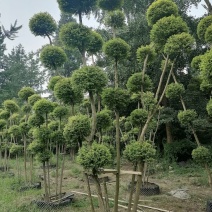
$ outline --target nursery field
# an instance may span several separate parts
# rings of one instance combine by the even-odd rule
[[[138,211],[151,212],[151,211],[196,212],[206,211],[206,204],[207,200],[211,199],[212,193],[207,181],[207,175],[202,168],[192,163],[187,163],[167,165],[164,163],[159,163],[155,164],[150,167],[148,181],[159,185],[161,194],[149,196],[140,195]],[[41,181],[42,188],[20,191],[20,187],[25,183],[20,180],[20,173],[18,177],[16,170],[16,164],[15,160],[10,160],[10,170],[6,173],[0,171],[0,198],[1,212],[5,212],[52,211],[68,211],[87,212],[91,211],[89,200],[86,195],[79,193],[87,193],[87,185],[83,173],[83,169],[76,162],[69,161],[68,157],[64,173],[63,192],[74,193],[74,200],[71,204],[55,209],[49,209],[37,208],[31,201],[39,199],[44,192],[42,177],[42,170],[39,163],[35,164],[34,181]],[[131,180],[131,175],[121,175],[120,198],[120,206],[126,206],[129,194],[129,183]],[[114,198],[115,184],[115,176],[112,174],[107,174],[109,181],[107,182],[108,196],[112,199]],[[177,189],[181,189],[187,193],[186,199],[182,199],[172,196],[169,192]],[[132,167],[124,161],[122,161],[121,170],[132,170]],[[55,174],[54,167],[50,171],[50,179],[52,186],[54,186]],[[99,212],[97,198],[94,197],[94,201],[95,211]],[[91,193],[95,196],[96,190],[91,180]],[[119,211],[127,211],[122,207],[120,207]],[[113,205],[113,201],[110,202],[111,212]],[[15,174],[13,177],[11,173]],[[152,207],[151,209],[146,207]]]

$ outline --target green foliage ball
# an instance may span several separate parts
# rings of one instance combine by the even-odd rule
[[[146,15],[148,23],[149,26],[153,26],[158,20],[164,17],[167,17],[172,15],[174,16],[178,16],[178,8],[176,4],[173,1],[169,0],[158,0],[156,1],[155,1],[148,7]]]
[[[51,101],[48,100],[43,98],[43,99],[38,100],[35,104],[34,103],[33,109],[36,113],[40,115],[44,115],[49,113],[53,111],[54,107]]]
[[[20,126],[16,125],[11,126],[8,130],[8,133],[14,137],[17,137],[21,135],[21,131]]]
[[[147,91],[148,92],[144,92],[142,98],[143,102],[145,106],[145,109],[148,111],[152,110],[155,106],[157,102],[157,101],[154,96],[154,93]]]
[[[194,49],[195,44],[195,40],[190,34],[183,32],[183,33],[170,36],[167,41],[164,48],[164,52],[168,55],[169,55],[175,58],[180,55],[184,55],[189,53],[193,49]]]
[[[102,36],[98,33],[94,31],[91,31],[89,42],[87,48],[88,53],[93,54],[95,54],[99,52],[102,48],[103,44],[103,40]]]
[[[207,150],[207,148],[203,146],[200,146],[198,147],[192,151],[192,157],[197,163],[202,164],[211,163],[212,157],[211,153],[210,152],[208,148]]]
[[[123,153],[124,157],[128,159],[127,160],[133,163],[133,164],[146,162],[152,160],[154,157],[156,153],[156,151],[154,147],[147,141],[140,142],[136,141],[137,142],[132,142],[126,146],[126,148]]]
[[[97,130],[104,130],[111,126],[112,124],[112,120],[110,115],[108,111],[109,110],[103,110],[97,113],[97,126],[96,124]]]
[[[59,80],[63,79],[63,77],[61,76],[54,76],[50,78],[48,85],[48,89],[51,89],[49,90],[54,91],[54,88],[56,84]]]
[[[137,49],[137,55],[138,61],[143,62],[144,62],[147,55],[148,55],[148,62],[149,62],[153,61],[156,56],[156,54],[155,50],[152,45],[147,45],[145,46],[141,46],[141,47]]]
[[[136,109],[132,111],[130,115],[130,118],[132,123],[135,127],[139,127],[143,125],[146,121],[148,116],[148,112],[144,109]]]
[[[18,93],[19,98],[23,99],[25,101],[29,100],[28,99],[28,97],[33,96],[31,95],[35,94],[34,88],[33,90],[31,87],[23,87]]]
[[[203,55],[199,55],[197,56],[196,56],[192,59],[191,64],[192,69],[196,71],[198,73],[200,70],[200,66],[202,59]]]
[[[59,7],[62,12],[69,13],[77,15],[79,14],[79,12],[87,14],[88,13],[93,9],[96,4],[97,0],[57,0]]]
[[[129,95],[127,91],[123,89],[117,88],[108,88],[104,90],[103,89],[102,98],[103,104],[107,106],[110,110],[118,112],[122,111],[125,107],[126,108],[129,103],[130,96]]]
[[[114,10],[119,9],[121,8],[123,4],[123,0],[98,0],[98,4],[101,9],[108,11],[112,11]]]
[[[57,70],[59,68],[66,62],[67,58],[65,51],[60,47],[57,46],[47,45],[42,50],[40,54],[40,58],[42,63],[44,66],[45,67],[51,70]]]
[[[78,161],[84,168],[84,169],[92,171],[93,174],[97,174],[98,173],[100,168],[103,168],[110,163],[112,158],[109,148],[103,144],[98,144],[94,142],[92,145],[93,146],[84,146],[79,150],[78,157]]]
[[[33,106],[35,103],[36,102],[41,99],[41,96],[38,94],[35,94],[31,95],[29,98],[28,96],[28,101],[29,105]]]
[[[114,10],[116,11],[111,12],[110,11],[106,17],[105,23],[110,27],[115,28],[113,29],[119,28],[124,26],[125,16],[123,12],[119,10]]]
[[[74,87],[85,92],[98,93],[100,93],[107,83],[107,77],[106,75],[100,67],[96,66],[85,66],[73,72],[72,77],[72,82]]]
[[[105,54],[109,57],[113,58],[116,62],[117,61],[127,58],[129,55],[130,50],[130,46],[123,40],[120,38],[115,38],[106,42],[103,46],[103,50]]]
[[[27,153],[28,151],[31,155],[35,155],[43,150],[43,146],[38,140],[34,140],[28,145],[27,149]]]
[[[19,109],[19,107],[15,101],[11,100],[5,100],[3,103],[4,108],[10,112],[13,113],[18,111]]]
[[[201,19],[199,23],[198,22],[197,30],[197,34],[200,40],[205,41],[205,35],[207,31],[207,29],[212,23],[212,15],[208,15],[210,16],[207,16]],[[208,36],[210,36],[209,34]]]
[[[44,150],[42,151],[37,153],[36,155],[36,159],[42,163],[49,161],[52,155],[52,152],[49,150]]]
[[[35,128],[33,132],[33,137],[34,139],[39,141],[45,146],[48,142],[50,138],[51,132],[51,130],[47,127],[43,125],[42,124],[39,128]]]
[[[70,22],[66,24],[65,24],[61,27],[59,35],[60,39],[65,47],[70,48],[78,48],[81,53],[82,53],[88,48],[90,40],[91,34],[91,30],[87,27],[83,25],[71,22]]]
[[[195,110],[191,109],[189,109],[185,111],[180,111],[178,114],[178,119],[181,125],[183,126],[187,126],[187,127],[191,125],[193,121],[197,118],[197,114]]]
[[[45,121],[44,117],[38,114],[34,114],[30,116],[29,116],[28,120],[28,124],[33,127],[40,127]]]
[[[20,126],[20,131],[21,133],[26,135],[28,133],[30,129],[30,125],[26,122],[22,122],[21,124],[20,122],[19,128]]]
[[[54,87],[54,94],[56,97],[58,99],[64,103],[65,104],[75,105],[77,103],[81,102],[83,98],[83,95],[81,91],[75,88],[74,87],[71,81],[71,78],[63,78],[56,83]]]
[[[211,25],[206,29],[205,36],[205,41],[210,44],[212,43],[212,34],[211,36],[212,32],[212,22]]]
[[[153,83],[149,76],[145,74],[144,77],[144,82],[142,85],[142,73],[140,72],[136,73],[135,73],[131,76],[129,78],[127,82],[127,86],[126,84],[128,90],[133,93],[138,93],[141,91],[141,87],[143,84],[143,89],[144,91],[148,91],[152,90],[153,84]]]
[[[45,12],[41,12],[36,14],[30,19],[29,23],[29,27],[32,33],[36,36],[41,36],[45,37],[46,36],[53,35],[53,34],[56,30],[57,29],[57,25],[55,21],[49,13]]]
[[[5,119],[0,119],[0,131],[1,131],[6,127],[7,123]]]
[[[168,85],[166,91],[166,97],[172,99],[179,99],[181,95],[185,92],[185,88],[184,88],[183,84],[177,83],[172,83]]]
[[[89,135],[90,131],[90,120],[88,116],[79,114],[81,115],[79,115],[70,117],[68,122],[65,126],[64,131],[64,136],[68,143],[73,144],[82,144],[83,140],[84,142],[85,137]]]
[[[9,148],[11,149],[9,150],[11,155],[16,155],[20,154],[23,150],[23,146],[16,144],[11,144],[13,145]]]
[[[150,38],[152,42],[156,45],[155,47],[160,50],[160,49],[163,50],[163,48],[166,43],[168,38],[173,35],[175,34],[179,34],[184,32],[188,33],[188,27],[181,17],[176,17],[172,15],[172,16],[162,18],[155,24],[154,24],[150,33]]]
[[[30,112],[32,107],[28,104],[24,105],[23,105],[21,109],[24,113],[29,113]]]
[[[56,118],[60,119],[66,116],[67,116],[69,111],[67,107],[60,105],[61,106],[56,106],[58,107],[54,108],[53,113]]]
[[[10,116],[10,112],[6,110],[2,110],[0,113],[0,119],[2,119],[7,120]]]

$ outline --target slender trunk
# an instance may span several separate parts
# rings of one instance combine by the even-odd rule
[[[196,133],[196,132],[192,126],[190,126],[193,134],[196,142],[198,146],[201,146],[199,139]]]
[[[142,183],[142,177],[141,175],[137,175],[137,179],[136,190],[134,201],[132,212],[136,212],[137,211],[137,207],[139,199],[140,194],[140,190]],[[142,173],[143,169],[143,164],[138,164],[138,171]]]
[[[172,143],[173,141],[173,139],[171,131],[171,123],[166,123],[165,125],[166,129],[167,143]]]
[[[106,177],[104,177],[103,185],[104,187],[105,203],[106,212],[110,212],[109,200],[108,195],[107,186],[106,181]]]
[[[26,140],[26,135],[23,136],[24,142],[24,170],[25,178],[25,182],[27,182],[27,168],[26,159],[27,161],[26,152],[26,145],[27,147]]]
[[[94,57],[93,53],[91,56],[92,60],[92,64],[95,65]]]
[[[64,149],[62,162],[61,173],[60,182],[60,186],[59,191],[61,197],[62,192],[62,188],[63,176],[64,171],[65,159],[65,146]]]
[[[86,60],[85,51],[83,51],[81,52],[82,58],[83,66],[86,66]]]
[[[50,44],[51,46],[52,44],[51,37],[47,34],[45,35],[48,37]]]
[[[119,112],[117,111],[115,112],[116,120],[116,145],[117,161],[117,166],[116,183],[116,188],[114,202],[114,212],[118,212],[118,203],[119,195],[120,179],[120,132],[119,128],[120,130],[119,117]]]
[[[80,10],[79,13],[79,22],[82,26],[82,14]]]
[[[43,168],[44,178],[44,182],[45,196],[44,198],[46,202],[49,202],[49,195],[47,183],[46,170],[46,166],[44,161],[43,164]]]
[[[97,111],[100,112],[101,110],[101,97],[98,93],[97,95],[98,104],[98,108]]]
[[[101,211],[101,212],[105,212],[105,208],[104,201],[101,188],[98,177],[97,175],[93,175],[92,177],[95,183],[97,191],[98,197],[99,206]]]
[[[33,164],[32,159],[33,161],[33,155],[31,155],[30,160],[30,182],[32,183],[33,182],[32,175]]]
[[[114,81],[115,88],[118,88],[118,67],[117,69],[118,63],[117,58],[115,61],[115,66],[114,75],[115,83]]]
[[[135,176],[133,173],[132,177],[131,182],[130,195],[129,193],[128,207],[127,212],[131,212],[131,208],[133,195],[134,191],[135,180]],[[137,165],[134,165],[134,167],[133,171],[136,171]]]
[[[50,166],[49,168],[50,164],[48,160],[46,164],[47,165],[47,169],[48,183],[48,187],[49,191],[48,189],[49,194],[49,198],[51,196],[51,192],[50,183]]]
[[[209,168],[207,163],[205,163],[205,168],[207,172],[208,176],[208,181],[211,188],[212,188],[212,178],[210,168]]]
[[[96,110],[95,104],[94,97],[92,92],[89,92],[90,101],[91,105],[92,113],[92,121],[91,132],[88,138],[88,141],[91,146],[91,143],[94,138],[94,137],[96,130],[97,119]]]
[[[58,183],[59,169],[59,156],[58,143],[56,145],[56,179],[55,177],[56,182],[55,180],[56,186],[56,196],[58,196]]]
[[[87,186],[89,201],[90,199],[91,212],[95,212],[95,211],[92,198],[91,192],[90,185],[87,173],[85,173],[85,178]]]
[[[115,29],[116,28],[112,27],[113,39],[117,38],[116,37],[116,34]]]
[[[168,58],[169,58],[167,55],[165,62],[164,69],[163,67],[162,73],[160,77],[160,78],[157,91],[156,90],[156,94],[155,97],[157,101],[158,99],[159,93],[161,88],[162,82],[164,78],[165,73],[168,62]]]
[[[75,115],[74,104],[71,104],[71,115],[74,116]]]

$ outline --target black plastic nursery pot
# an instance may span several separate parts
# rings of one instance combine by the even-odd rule
[[[140,189],[140,195],[149,196],[153,195],[157,195],[160,194],[160,189],[158,185],[154,183],[146,182],[144,183],[143,183]],[[129,192],[131,189],[131,181],[128,187]],[[136,190],[136,181],[134,184],[134,193]]]
[[[212,212],[212,200],[208,200],[207,203],[206,208],[206,212]]]
[[[31,202],[34,204],[41,209],[59,209],[57,208],[65,206],[69,204],[73,201],[74,197],[74,194],[69,194],[63,193],[61,198],[55,200],[56,196],[54,196],[50,197],[50,202],[46,202],[46,201],[42,199],[40,200],[35,200]]]
[[[19,189],[20,192],[33,189],[41,189],[41,182],[37,182],[32,184],[21,186]]]

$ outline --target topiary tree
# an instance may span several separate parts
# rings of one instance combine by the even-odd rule
[[[60,47],[56,46],[46,45],[42,50],[40,54],[40,58],[42,63],[44,66],[45,67],[51,70],[53,70],[57,71],[58,68],[62,67],[65,62],[66,62],[67,58],[65,51]]]
[[[36,102],[41,99],[41,96],[38,94],[34,94],[28,97],[28,102],[30,106],[33,106],[35,103]]]
[[[90,1],[84,0],[57,0],[57,1],[59,5],[60,10],[63,12],[72,14],[80,16],[79,17],[79,23],[82,24],[82,16],[83,14],[87,14],[94,9],[94,8],[96,4],[97,0],[88,0]]]
[[[106,206],[105,205],[104,199],[102,193],[101,188],[98,177],[98,174],[101,168],[103,168],[111,162],[112,157],[110,151],[106,146],[102,144],[98,144],[94,142],[91,146],[84,146],[79,150],[78,159],[79,163],[83,166],[85,170],[90,171],[91,171],[92,175],[92,177],[94,180],[98,193],[100,208],[101,211],[105,211]]]
[[[197,34],[200,40],[205,41],[205,37],[207,30],[207,29],[212,23],[212,15],[208,15],[210,16],[207,16],[200,20],[199,24],[198,22],[197,30]]]
[[[115,78],[114,82],[116,89],[118,86],[118,72],[117,68],[118,62],[119,61],[128,57],[130,50],[130,46],[123,40],[119,38],[115,38],[113,39],[108,41],[104,44],[103,49],[104,53],[109,57],[113,59],[115,63],[114,78]]]
[[[144,165],[144,163],[149,161],[153,159],[156,153],[156,151],[154,147],[147,141],[142,142],[136,141],[138,142],[132,142],[126,146],[126,148],[123,153],[126,158],[135,165],[138,164],[138,171],[142,173],[144,170],[143,171]],[[142,182],[142,176],[140,175],[138,175],[137,180],[136,190],[133,207],[132,211],[134,212],[137,211],[137,207],[140,193],[140,189]],[[132,188],[131,191],[134,189],[134,178],[132,178],[132,180],[131,184]],[[129,201],[130,204],[132,201],[132,192],[131,192],[131,193]],[[131,208],[131,203],[128,208],[128,209]]]
[[[110,27],[112,28],[113,36],[114,39],[116,36],[116,31],[119,27],[120,28],[124,26],[125,17],[124,14],[121,10],[114,10],[116,11],[109,12],[106,17],[105,20],[105,24]]]
[[[116,119],[116,155],[117,163],[116,170],[117,168],[116,180],[116,184],[115,201],[114,210],[117,210],[118,204],[119,193],[120,175],[120,122],[119,124],[120,112],[124,109],[122,108],[126,108],[129,102],[129,95],[126,90],[125,90],[118,88],[108,88],[104,90],[102,94],[103,104],[105,104],[110,110],[115,111]]]
[[[54,88],[56,84],[59,80],[63,79],[63,77],[59,76],[55,76],[51,77],[48,83],[48,89],[52,91],[54,91]]]
[[[146,14],[147,19],[148,23],[149,26],[153,26],[157,21],[164,17],[167,17],[172,15],[177,16],[178,16],[178,8],[176,4],[173,1],[169,0],[158,0],[154,2],[148,7]]]
[[[185,93],[185,89],[183,85],[184,84],[180,84],[172,83],[168,85],[166,91],[166,97],[172,99],[178,99]]]
[[[33,110],[37,113],[35,114],[44,115],[45,119],[46,126],[48,126],[48,114],[53,111],[54,107],[52,103],[53,102],[48,101],[50,100],[44,99],[40,99],[42,100],[38,100],[35,104],[34,103]]]
[[[29,27],[32,33],[36,36],[40,36],[45,37],[47,36],[50,42],[50,44],[52,44],[51,37],[56,30],[57,29],[57,25],[56,22],[49,13],[45,12],[41,12],[37,14],[36,14],[30,19],[29,23]]]
[[[208,165],[209,164],[211,163],[212,157],[210,150],[207,148],[202,146],[198,146],[197,148],[192,151],[192,158],[198,163],[204,166],[205,166],[208,176],[208,180],[209,184],[211,187],[212,189],[212,178],[210,169]]]
[[[106,86],[107,82],[107,78],[105,74],[102,69],[96,66],[85,66],[80,69],[75,71],[72,76],[72,78],[73,86],[80,90],[82,90],[84,92],[88,92],[91,105],[92,113],[92,123],[90,136],[88,141],[91,142],[93,139],[96,129],[96,109],[94,95],[97,94],[97,95],[101,93],[103,88]]]
[[[121,8],[123,4],[123,0],[99,0],[98,2],[98,6],[102,9],[108,11],[112,11],[118,9],[120,9]]]
[[[211,98],[207,104],[206,109],[208,113],[209,116],[212,116],[212,100]]]
[[[73,116],[74,114],[74,107],[76,104],[81,102],[83,98],[83,94],[82,94],[81,90],[74,88],[72,81],[71,83],[71,78],[64,78],[57,81],[57,82],[54,87],[54,94],[56,97],[58,99],[65,104],[70,105],[71,105],[71,112]]]
[[[18,93],[19,98],[20,98],[26,102],[28,101],[28,98],[34,94],[35,94],[35,91],[30,87],[23,87]]]
[[[67,48],[77,48],[80,52],[82,57],[83,65],[86,65],[86,60],[85,53],[88,48],[89,48],[90,38],[92,37],[91,32],[91,31],[88,27],[75,23],[72,22],[65,24],[61,27],[59,35],[59,37],[63,45]]]

